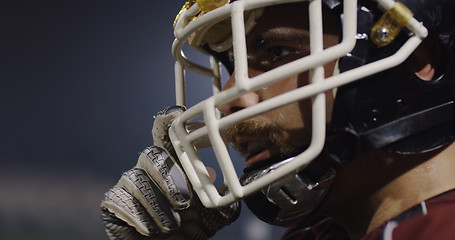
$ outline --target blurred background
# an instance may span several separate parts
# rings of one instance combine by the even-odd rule
[[[151,129],[154,114],[163,107],[174,103],[173,59],[170,52],[173,39],[172,26],[174,18],[183,4],[184,0],[168,0],[164,1],[146,0],[123,1],[119,0],[65,0],[17,0],[2,2],[0,6],[0,227],[0,239],[47,239],[106,239],[99,215],[99,204],[103,193],[116,183],[121,173],[135,165],[138,154],[144,147],[152,144]],[[283,229],[270,227],[258,220],[244,207],[241,219],[217,234],[213,239],[278,239]]]

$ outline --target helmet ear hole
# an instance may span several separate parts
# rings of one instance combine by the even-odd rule
[[[441,78],[443,74],[443,65],[444,61],[443,46],[442,42],[437,38],[430,36],[425,39],[417,49],[412,53],[410,58],[411,62],[411,66],[414,73],[419,79],[428,82],[436,80]]]

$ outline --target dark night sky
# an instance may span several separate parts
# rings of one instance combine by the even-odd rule
[[[0,239],[106,239],[99,218],[98,206],[103,193],[116,182],[122,172],[134,166],[138,152],[152,143],[150,131],[153,121],[153,115],[163,107],[174,103],[173,60],[170,51],[173,38],[172,29],[173,18],[185,1],[168,0],[160,2],[153,0],[122,1],[118,0],[68,1],[47,0],[41,1],[25,0],[3,1],[0,6],[0,126]],[[245,228],[258,231],[255,236],[265,240],[264,235],[272,236],[269,230],[248,215],[244,215],[240,223],[217,235],[216,239],[232,239],[230,233],[236,233],[237,239],[253,239],[243,234]]]
[[[173,62],[170,50],[172,39],[172,17],[181,3],[163,5],[159,7],[152,5],[152,1],[16,1],[1,9],[7,13],[2,13],[1,66],[1,98],[2,119],[1,138],[2,154],[9,158],[28,158],[28,154],[45,156],[38,164],[51,163],[56,167],[87,164],[91,166],[108,152],[117,159],[122,159],[125,148],[134,149],[136,145],[149,140],[149,132],[143,130],[150,128],[153,114],[162,106],[172,104],[174,95],[172,90],[173,82],[172,72]],[[119,161],[111,161],[114,166],[109,167],[117,169]],[[163,90],[168,94],[162,96]]]

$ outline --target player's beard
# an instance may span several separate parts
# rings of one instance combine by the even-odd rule
[[[251,137],[255,139],[263,139],[269,141],[273,144],[279,147],[281,153],[287,153],[295,148],[290,140],[290,136],[287,130],[280,125],[274,122],[252,119],[250,119],[243,122],[233,126],[226,130],[225,135],[226,139],[232,146],[232,147],[243,155],[246,155],[241,150],[240,146],[237,146],[236,141],[237,137],[247,136]]]

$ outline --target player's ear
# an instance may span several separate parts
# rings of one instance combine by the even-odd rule
[[[442,51],[442,43],[437,39],[433,37],[429,37],[423,41],[419,47],[415,50],[411,56],[411,63],[414,73],[415,71],[416,76],[425,81],[429,81],[433,80],[437,78],[438,69],[441,65]]]

